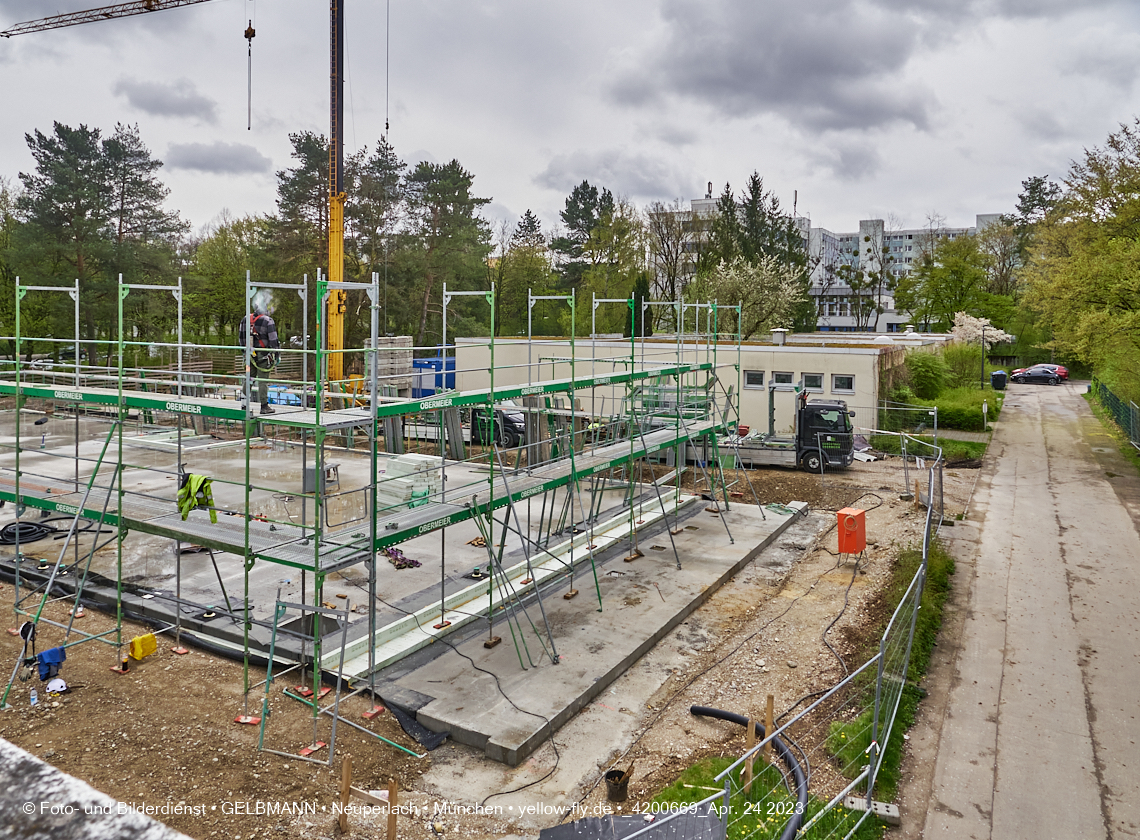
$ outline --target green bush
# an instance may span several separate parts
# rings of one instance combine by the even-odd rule
[[[892,400],[918,405],[938,406],[938,428],[943,429],[954,429],[966,431],[983,431],[982,401],[988,402],[988,422],[994,422],[1000,413],[1004,394],[990,390],[984,391],[975,387],[959,387],[944,391],[934,400],[915,397],[905,400],[899,399],[892,393]],[[889,431],[912,431],[917,420],[930,421],[928,417],[918,418],[911,412],[884,410],[880,414],[880,428]]]
[[[984,442],[960,441],[940,438],[937,445],[942,449],[944,460],[948,462],[977,459],[983,457],[988,445]],[[871,435],[869,442],[875,450],[896,455],[901,453],[900,437],[894,435]],[[908,444],[908,455],[923,457],[933,454],[932,450],[928,450],[921,446]],[[919,435],[917,439],[933,444],[933,437],[929,435]]]
[[[991,423],[996,420],[1000,413],[1003,398],[1002,394],[969,387],[959,387],[943,393],[936,402],[938,409],[938,422],[940,428],[953,429],[968,431],[984,431],[982,408],[983,400],[988,403],[988,419]]]
[[[952,343],[943,350],[942,357],[949,373],[950,385],[959,387],[978,384],[981,373],[981,349],[979,345],[972,345]]]
[[[936,399],[942,392],[951,376],[951,371],[941,356],[930,352],[915,351],[908,354],[905,361],[909,377],[911,389],[918,398],[926,400]]]

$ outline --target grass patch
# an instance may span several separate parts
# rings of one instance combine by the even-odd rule
[[[1116,422],[1110,411],[1097,399],[1095,392],[1082,395],[1089,405],[1093,413],[1117,444],[1119,451],[1140,473],[1140,452],[1131,443],[1127,435]]]
[[[728,838],[778,838],[798,803],[788,792],[778,769],[757,759],[754,768],[754,780],[749,793],[739,792],[732,798],[728,815]],[[723,789],[723,782],[716,782],[715,777],[734,763],[735,759],[714,757],[702,760],[686,769],[677,780],[654,797],[652,803],[661,806],[696,803]],[[813,826],[812,836],[842,836],[854,826],[862,814],[838,807]],[[861,840],[877,840],[885,835],[886,826],[869,816],[851,837]],[[804,824],[821,810],[826,802],[810,796],[804,815]],[[717,804],[718,809],[724,809],[723,797]],[[660,808],[661,813],[670,813],[670,808]],[[652,814],[655,810],[652,804],[647,811]],[[739,779],[732,787],[739,788]]]
[[[964,460],[979,459],[983,457],[988,447],[987,442],[962,441],[940,438],[937,445],[942,448],[944,460],[948,462]],[[869,441],[872,447],[880,451],[892,454],[901,454],[901,441],[899,437],[894,435],[872,435]],[[932,454],[932,450],[927,450],[922,447],[911,447],[907,454],[923,457]],[[934,446],[934,440],[932,436],[924,435],[913,436]]]
[[[934,541],[929,552],[926,578],[916,622],[906,683],[902,689],[898,709],[877,778],[875,799],[889,802],[897,796],[905,734],[914,723],[920,701],[926,694],[917,684],[926,673],[941,625],[944,605],[950,593],[955,566],[953,558]],[[757,760],[753,785],[749,793],[737,792],[730,803],[729,838],[777,838],[797,804],[784,785],[780,771]],[[660,805],[698,803],[724,787],[714,778],[734,763],[735,758],[713,757],[698,762],[686,769],[675,782],[658,793],[651,802]],[[854,777],[866,762],[873,714],[873,707],[851,721],[832,721],[826,745],[840,767],[849,768]],[[863,662],[878,651],[878,641],[922,562],[921,550],[905,550],[899,555],[887,584],[879,594],[877,612],[885,617],[871,635],[863,652]],[[861,815],[838,806],[813,827],[812,836],[845,836]],[[875,840],[884,836],[887,826],[869,817],[852,836],[861,840]],[[804,823],[822,810],[826,802],[811,796],[806,809]],[[874,669],[864,675],[866,684],[875,679]]]
[[[927,574],[915,627],[906,683],[903,688],[896,717],[877,778],[875,797],[882,801],[889,801],[895,797],[900,776],[904,734],[913,725],[918,705],[925,693],[918,685],[927,670],[942,623],[943,607],[951,589],[951,578],[955,570],[954,560],[936,541],[932,541],[928,559]],[[832,722],[827,747],[836,757],[840,766],[858,770],[865,761],[857,761],[870,745],[873,709],[869,709],[851,722]],[[889,581],[880,594],[884,619],[865,650],[863,658],[868,659],[877,652],[879,639],[885,631],[888,622],[910,585],[921,563],[921,550],[909,549],[899,555]],[[874,673],[867,673],[866,682],[873,681]]]

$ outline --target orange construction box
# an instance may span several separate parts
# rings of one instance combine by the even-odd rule
[[[853,508],[845,508],[838,511],[838,550],[840,554],[859,554],[866,550],[866,533],[865,510]]]

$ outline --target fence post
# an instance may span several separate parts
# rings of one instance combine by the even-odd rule
[[[906,444],[907,436],[905,433],[900,433],[900,447],[901,457],[903,461],[904,473],[904,480],[903,484],[904,488],[904,495],[910,492],[909,477],[909,467]]]
[[[867,789],[867,809],[870,810],[873,799],[873,789],[877,774],[877,758],[880,751],[878,747],[878,739],[882,692],[882,683],[885,663],[886,645],[886,634],[880,639],[880,649],[878,657],[872,733],[870,746],[868,750],[869,763]]]
[[[728,830],[728,826],[731,814],[731,773],[725,776],[724,787],[724,802],[721,808],[721,819],[719,823],[721,827],[720,840],[727,840]]]

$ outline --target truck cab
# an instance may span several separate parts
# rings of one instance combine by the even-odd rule
[[[823,467],[849,467],[853,460],[853,430],[846,402],[841,400],[807,400],[806,393],[797,394],[796,430],[797,446],[800,464],[806,471],[817,472]]]
[[[818,473],[827,468],[847,468],[853,463],[853,429],[850,418],[853,414],[842,400],[808,400],[802,383],[795,385],[771,381],[769,385],[768,434],[753,432],[744,436],[730,435],[722,444],[731,447],[744,467],[768,466],[799,467],[810,472]],[[792,435],[775,434],[775,395],[778,391],[795,393],[795,408]]]

